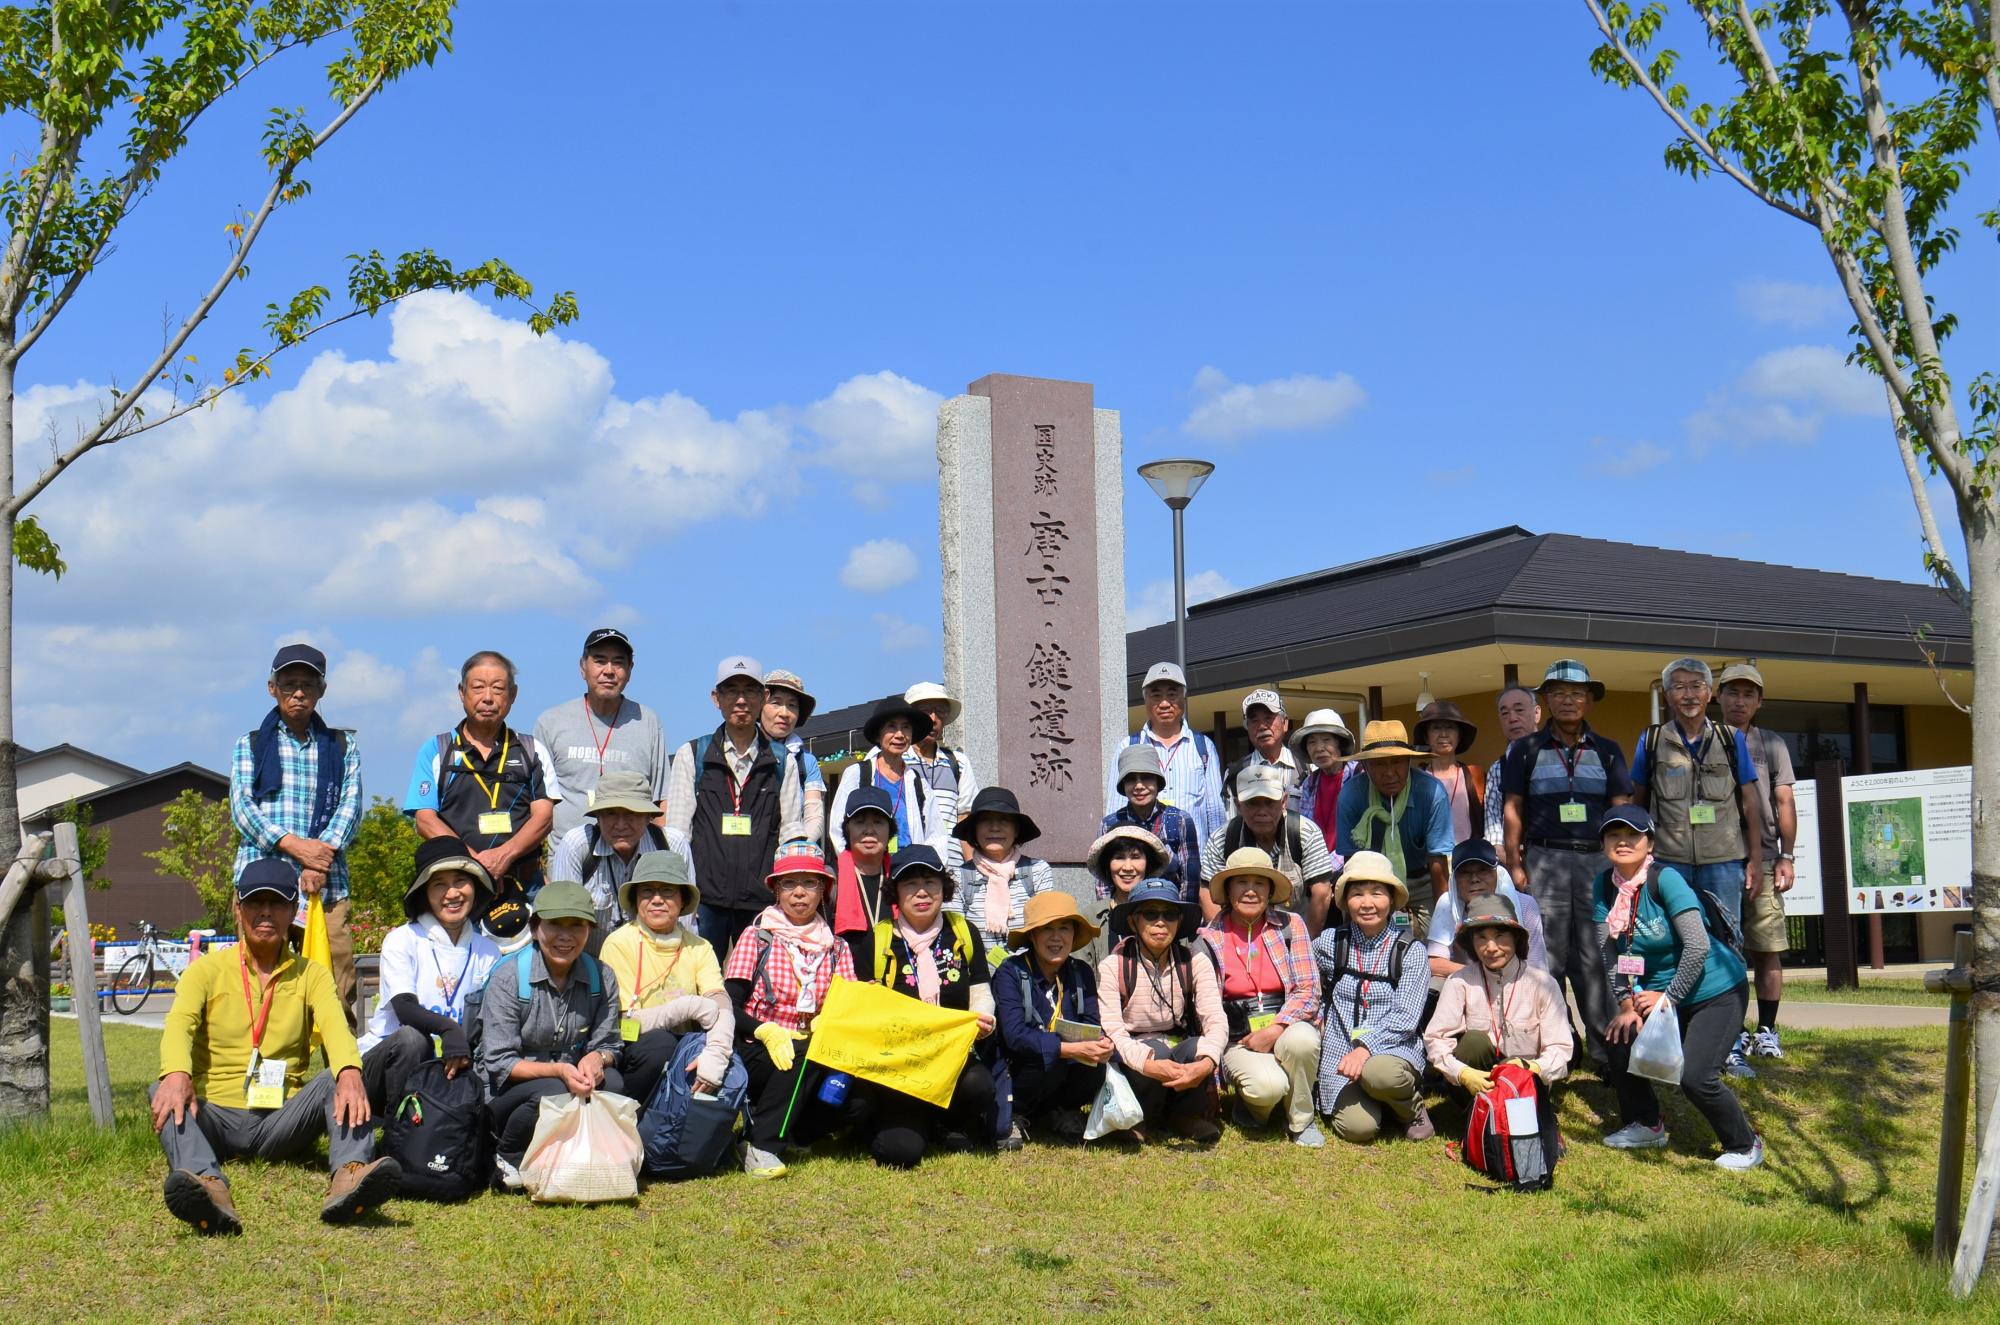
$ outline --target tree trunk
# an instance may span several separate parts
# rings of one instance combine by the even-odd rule
[[[0,1124],[47,1116],[50,1101],[48,992],[49,980],[49,908],[45,888],[34,886],[0,931]],[[12,862],[20,841],[16,746],[14,741],[12,643],[14,571],[13,541],[14,517],[0,515],[0,861]],[[0,481],[0,492],[10,496],[14,490],[14,367],[0,357]]]
[[[1986,696],[1984,681],[2000,674],[2000,519],[1993,506],[1961,503],[1961,523],[1965,536],[1973,599],[1971,612],[1974,674],[1973,725],[1973,989],[1972,1002],[1976,1137],[1972,1154],[1978,1154],[1996,1094],[2000,1094],[2000,695]],[[1986,1264],[1989,1277],[2000,1267],[2000,1225],[1995,1225]],[[1988,808],[1996,815],[1991,825],[1985,820]]]

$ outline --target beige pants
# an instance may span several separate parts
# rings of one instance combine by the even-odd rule
[[[1370,1055],[1363,1068],[1359,1081],[1345,1085],[1329,1110],[1332,1131],[1340,1140],[1358,1143],[1372,1141],[1381,1133],[1390,1113],[1401,1123],[1407,1123],[1413,1115],[1419,1099],[1420,1075],[1413,1066],[1401,1058],[1384,1054]]]
[[[344,898],[324,907],[333,973],[342,1004],[348,1018],[350,1032],[355,1029],[354,999],[356,978],[352,936],[349,924],[351,900]]]
[[[1267,1120],[1281,1103],[1285,1107],[1284,1119],[1289,1133],[1298,1134],[1313,1122],[1313,1092],[1319,1069],[1320,1037],[1316,1027],[1297,1021],[1286,1027],[1269,1053],[1253,1053],[1239,1044],[1225,1049],[1222,1066],[1227,1078],[1235,1084],[1244,1103],[1256,1119]]]

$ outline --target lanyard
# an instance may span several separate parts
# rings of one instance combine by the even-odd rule
[[[686,950],[685,943],[677,945],[665,971],[653,987],[647,988],[644,979],[644,959],[649,942],[642,938],[638,949],[634,984],[635,991],[631,1007],[636,1009],[644,1005],[646,998],[656,990],[665,986],[671,978],[681,956]]]
[[[1588,734],[1586,729],[1580,727],[1576,744],[1573,749],[1564,745],[1558,732],[1551,726],[1549,730],[1550,738],[1546,748],[1554,747],[1565,768],[1569,794],[1573,800],[1575,796],[1574,777],[1577,764],[1581,757]]]
[[[1500,998],[1495,998],[1490,982],[1486,982],[1486,992],[1494,1025],[1494,1043],[1496,1052],[1505,1055],[1504,1044],[1506,1029],[1511,1019],[1509,989],[1505,984],[1503,974]],[[1511,1002],[1518,1002],[1519,996],[1518,991],[1525,981],[1517,979],[1512,989]],[[1482,979],[1485,983],[1485,974],[1482,969]]]
[[[1261,949],[1260,936],[1269,929],[1268,923],[1260,921],[1260,928],[1254,932],[1247,932],[1241,942],[1242,960],[1254,997],[1256,990],[1255,963]],[[1228,932],[1233,944],[1237,936],[1233,919],[1228,924]]]
[[[497,810],[498,795],[504,784],[504,772],[512,731],[503,725],[503,737],[495,770],[495,781],[490,787],[475,767],[464,756],[462,734],[456,738],[461,746],[458,752],[461,764],[468,768],[481,790],[488,794],[489,810]]]
[[[604,755],[610,741],[615,732],[615,714],[613,722],[607,725],[602,740],[596,742],[596,758],[602,773],[604,765]],[[589,729],[594,739],[596,730],[594,714],[587,697],[582,701],[585,709]]]
[[[875,876],[875,890],[873,900],[868,900],[866,886],[858,870],[856,876],[857,887],[867,904],[870,930],[879,922],[881,909],[886,892],[887,870]]]
[[[1360,966],[1360,973],[1356,976],[1357,984],[1355,998],[1354,1026],[1366,1027],[1369,1006],[1367,991],[1369,985],[1378,974],[1371,962],[1370,956],[1359,951],[1359,932],[1354,931],[1354,950]],[[1386,938],[1378,950],[1382,960],[1381,975],[1386,976],[1393,938]]]
[[[1168,990],[1178,984],[1178,970],[1173,959],[1173,952],[1170,946],[1165,962],[1165,979],[1155,973],[1150,958],[1143,952],[1137,954],[1139,967],[1145,975],[1162,1009],[1170,1009],[1174,1006],[1168,996]]]
[[[1064,988],[1059,976],[1051,980],[1052,992],[1051,1004],[1052,1009],[1047,1028],[1053,1031],[1062,1011],[1064,996]]]
[[[252,995],[246,958],[239,945],[239,971],[241,976],[247,1014],[251,1017],[252,1026],[253,1058],[261,1058],[261,1042],[273,1003],[278,977],[274,972],[269,984],[264,987],[264,997],[261,1011],[257,1011]]]
[[[1183,745],[1189,739],[1183,736],[1177,735],[1171,744],[1158,742],[1157,737],[1154,738],[1156,744],[1162,752],[1162,773],[1163,779],[1170,776],[1174,761]]]
[[[457,995],[471,966],[471,954],[468,952],[457,979],[447,984],[442,964],[437,955],[436,944],[431,944],[431,955],[447,1009],[455,1008],[457,1004]]]

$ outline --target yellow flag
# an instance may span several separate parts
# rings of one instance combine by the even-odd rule
[[[331,974],[332,966],[329,934],[321,894],[314,892],[309,898],[299,954],[305,961],[319,964]],[[319,1028],[315,1025],[312,1029],[309,1052],[318,1050],[323,1042]]]
[[[872,982],[835,980],[815,1021],[806,1054],[807,1060],[901,1092],[940,1107],[947,1107],[978,1031],[976,1014],[939,1008]]]

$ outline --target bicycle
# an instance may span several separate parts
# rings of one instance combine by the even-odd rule
[[[152,992],[152,982],[156,973],[165,975],[170,985],[177,984],[178,974],[168,965],[160,940],[160,933],[154,925],[143,920],[138,923],[142,949],[122,963],[110,982],[109,995],[113,1010],[122,1015],[133,1015],[142,1008]]]

